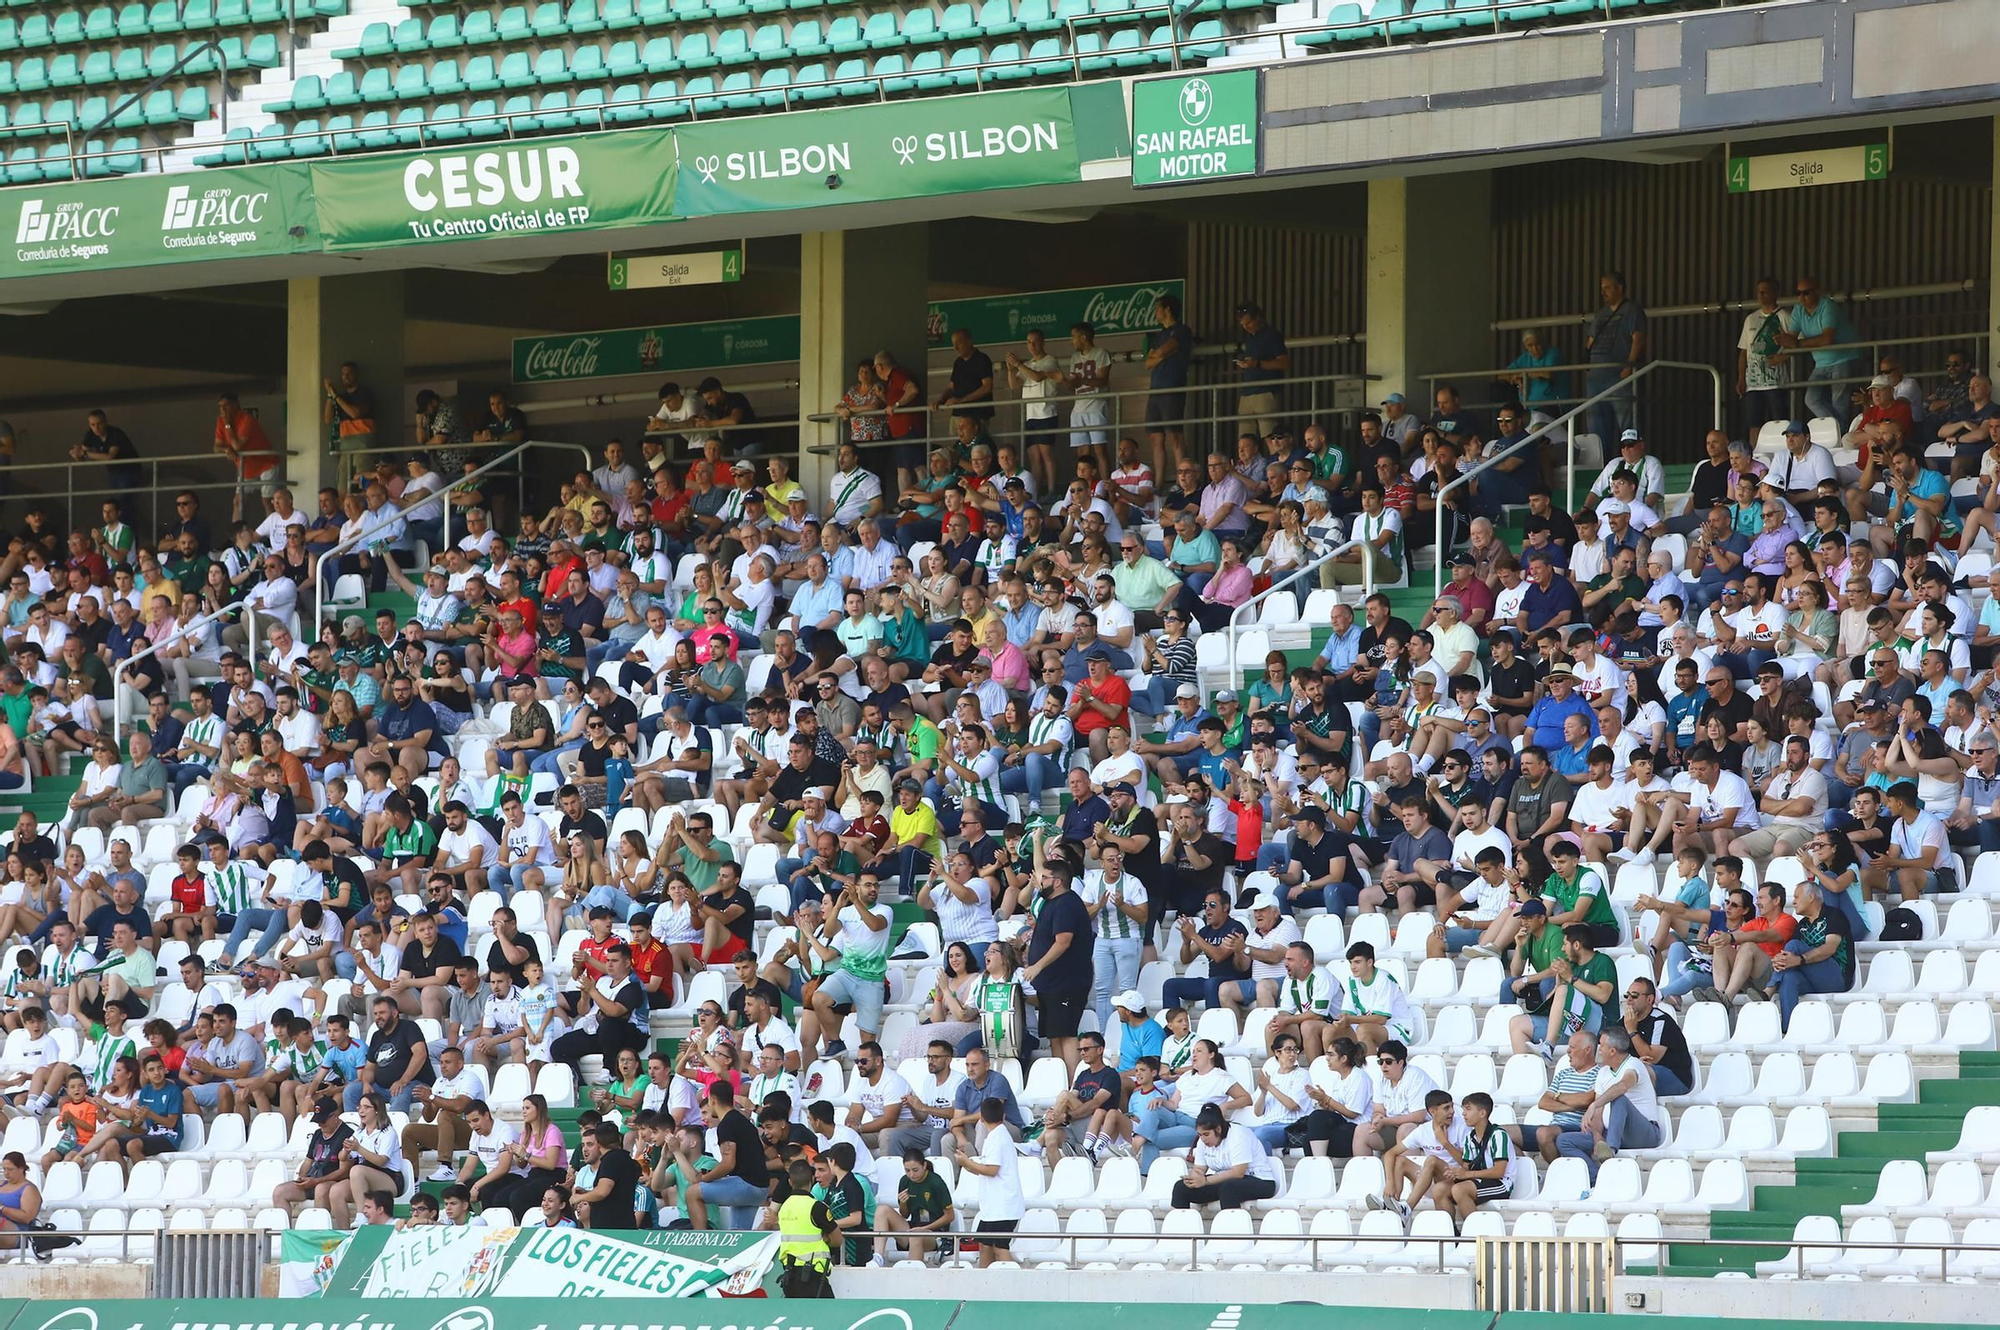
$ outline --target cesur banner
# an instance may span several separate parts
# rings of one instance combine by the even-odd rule
[[[309,173],[302,164],[280,164],[167,175],[138,175],[117,179],[0,191],[0,233],[11,239],[0,277],[25,277],[93,269],[317,252]]]
[[[687,217],[833,205],[1074,182],[1081,176],[1068,90],[1060,87],[927,99],[921,104],[872,105],[694,123],[677,130],[682,177],[677,210]]]
[[[314,164],[310,169],[324,247],[329,251],[549,232],[582,232],[665,222],[673,219],[676,170],[673,130],[636,129],[578,137],[529,140],[406,155],[367,156]]]

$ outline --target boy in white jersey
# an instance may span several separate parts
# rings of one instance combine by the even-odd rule
[[[522,984],[518,1001],[524,1031],[525,1045],[522,1056],[528,1064],[532,1076],[551,1060],[550,1046],[553,1040],[565,1028],[555,1015],[557,1000],[553,991],[543,980],[543,966],[539,960],[531,958],[521,966]]]
[[[1355,941],[1346,952],[1351,974],[1341,985],[1342,1014],[1330,1030],[1328,1038],[1349,1037],[1359,1040],[1371,1054],[1392,1038],[1407,1044],[1413,1041],[1415,1023],[1407,998],[1396,979],[1377,968],[1374,947],[1366,941]]]

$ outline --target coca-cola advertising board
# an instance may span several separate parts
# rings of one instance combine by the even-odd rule
[[[1090,322],[1097,338],[1158,331],[1153,305],[1164,295],[1184,299],[1184,279],[1168,279],[1144,283],[1085,287],[930,302],[927,323],[929,345],[944,346],[955,329],[967,328],[977,343],[999,346],[1021,343],[1030,330],[1041,330],[1052,345],[1066,346],[1069,326],[1077,322]]]
[[[543,383],[725,368],[744,365],[797,362],[800,352],[800,321],[797,314],[716,322],[627,328],[515,338],[512,344],[512,381],[517,384]]]

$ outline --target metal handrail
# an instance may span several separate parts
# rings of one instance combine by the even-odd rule
[[[64,502],[67,525],[76,526],[74,502],[78,497],[130,497],[145,493],[153,498],[152,527],[158,529],[157,497],[161,492],[214,487],[210,482],[175,482],[170,485],[160,480],[158,469],[164,463],[222,461],[222,455],[212,450],[202,453],[143,456],[115,461],[65,459],[45,462],[7,462],[0,465],[0,476],[12,477],[26,472],[60,470],[65,472]],[[75,485],[75,471],[81,467],[107,467],[121,465],[152,467],[152,483],[133,488],[78,489]],[[277,475],[283,477],[287,469],[284,463],[296,455],[292,450],[274,447],[268,455],[279,460]],[[244,482],[239,469],[233,468],[228,487],[240,491],[245,485],[264,482]],[[12,497],[34,499],[34,493],[17,493]]]
[[[1982,279],[1968,278],[1956,281],[1838,292],[1824,292],[1822,298],[1841,303],[1857,303],[1967,293],[1984,284]],[[1734,300],[1646,309],[1648,320],[1743,312],[1756,307],[1755,300]],[[1590,312],[1489,321],[1491,331],[1515,331],[1587,323],[1594,315]],[[1778,304],[1787,306],[1797,303],[1796,293],[1790,293],[1780,298]]]
[[[1247,384],[1236,380],[1163,389],[1143,388],[1108,390],[1093,394],[1060,395],[1033,399],[1035,404],[1059,405],[1081,401],[1106,401],[1120,409],[1128,399],[1146,399],[1159,394],[1235,395],[1305,385],[1313,389],[1306,409],[1280,408],[1257,416],[1289,420],[1303,417],[1309,425],[1320,413],[1354,409],[1319,404],[1319,384],[1366,383],[1380,378],[1360,371],[1284,378]],[[860,441],[843,438],[835,443],[802,446],[802,451],[827,456],[847,442],[864,452],[876,449],[957,444],[956,434]],[[1158,427],[1212,426],[1242,418],[1233,407],[1226,412],[1216,410],[1205,416],[1187,416],[1174,420],[1140,421],[1148,430]],[[1024,414],[1017,428],[993,431],[996,443],[1003,437],[1021,443],[1026,437],[1025,411],[1029,401],[1011,397],[978,404],[1018,409]],[[930,416],[936,414],[928,405],[920,407],[884,408],[851,413],[864,418],[889,415]],[[844,423],[845,418],[832,411],[805,413],[804,420],[817,424]],[[1129,426],[1122,410],[1115,409],[1103,428],[1114,435]]]
[[[1228,634],[1230,687],[1234,689],[1242,686],[1238,646],[1243,613],[1281,591],[1289,591],[1298,580],[1328,564],[1336,557],[1367,543],[1357,536],[1329,550],[1312,562],[1293,570],[1281,581],[1247,599],[1233,610],[1226,628]],[[1363,597],[1374,594],[1373,558],[1363,555]]]
[[[245,602],[240,601],[220,609],[204,613],[176,627],[175,631],[162,640],[115,663],[112,675],[113,699],[113,744],[119,744],[125,721],[125,692],[120,686],[121,678],[141,662],[154,656],[169,644],[186,639],[199,629],[242,613],[247,607]],[[245,618],[248,652],[254,669],[256,657],[256,614],[252,613]]]
[[[505,451],[468,474],[450,478],[439,490],[429,492],[407,509],[399,508],[397,516],[407,521],[403,514],[434,500],[442,506],[441,545],[434,557],[450,544],[451,505],[447,499],[450,488],[478,479],[533,448],[574,449],[584,454],[587,463],[594,456],[586,445],[553,441],[527,440],[509,447]],[[324,580],[327,575],[327,561],[364,543],[372,534],[372,528],[366,525],[351,536],[340,539],[320,554],[313,578],[314,608],[312,621],[316,636],[325,619],[325,605],[329,588]]]
[[[1715,366],[1692,362],[1653,360],[1637,368],[1632,375],[1589,397],[1544,424],[1532,428],[1506,448],[1482,458],[1478,464],[1440,487],[1436,494],[1436,558],[1433,595],[1441,594],[1447,553],[1444,544],[1445,495],[1469,483],[1508,456],[1514,455],[1602,402],[1615,398],[1652,372],[1662,369],[1688,369],[1706,372],[1713,378],[1713,428],[1721,428],[1725,418],[1722,378]],[[1574,509],[1577,431],[1569,428],[1566,432],[1566,508]]]
[[[103,130],[108,126],[115,128],[115,120],[128,109],[142,102],[146,96],[179,73],[192,61],[206,52],[213,52],[218,65],[217,102],[221,128],[227,133],[228,78],[229,74],[227,55],[222,46],[222,39],[218,36],[208,38],[188,48],[172,66],[129,95],[115,107],[108,108],[102,119],[88,130],[84,130],[85,137]]]

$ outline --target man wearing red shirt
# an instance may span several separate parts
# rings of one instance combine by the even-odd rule
[[[1797,930],[1797,920],[1785,910],[1786,896],[1784,887],[1766,884],[1756,892],[1758,913],[1735,930],[1713,934],[1714,949],[1713,972],[1726,1000],[1749,985],[1763,990],[1774,983],[1771,961],[1782,950]]]
[[[1845,446],[1861,449],[1871,445],[1885,449],[1910,437],[1914,427],[1912,408],[1908,401],[1895,395],[1894,382],[1888,375],[1878,375],[1870,383],[1867,390],[1868,405],[1863,409],[1859,425],[1844,438]]]
[[[650,998],[657,997],[662,1005],[670,1005],[672,998],[673,959],[667,949],[654,938],[651,929],[652,915],[642,911],[631,916],[627,923],[631,933],[630,947],[634,976],[644,986]]]
[[[571,544],[559,536],[551,542],[547,564],[547,571],[543,579],[541,599],[544,603],[559,599],[564,593],[568,576],[571,571],[583,573],[587,581],[588,574],[582,559]]]
[[[588,911],[587,922],[589,934],[577,947],[573,964],[573,972],[580,983],[593,977],[609,974],[608,954],[611,948],[624,944],[613,932],[615,916],[607,906],[595,906]],[[563,998],[574,1015],[590,1009],[588,999],[580,993],[564,993]]]
[[[1131,696],[1130,684],[1112,671],[1109,654],[1099,648],[1087,657],[1087,678],[1079,683],[1073,691],[1068,713],[1076,737],[1088,743],[1093,762],[1104,760],[1109,755],[1106,731],[1114,724],[1130,729],[1130,721],[1127,709]]]
[[[276,460],[272,446],[257,417],[242,408],[236,393],[225,391],[219,394],[217,418],[213,439],[214,450],[227,456],[237,465],[240,481],[264,481],[274,471]],[[242,516],[242,491],[240,487],[232,499],[232,519]],[[268,482],[261,487],[264,497],[269,497],[276,486]]]

